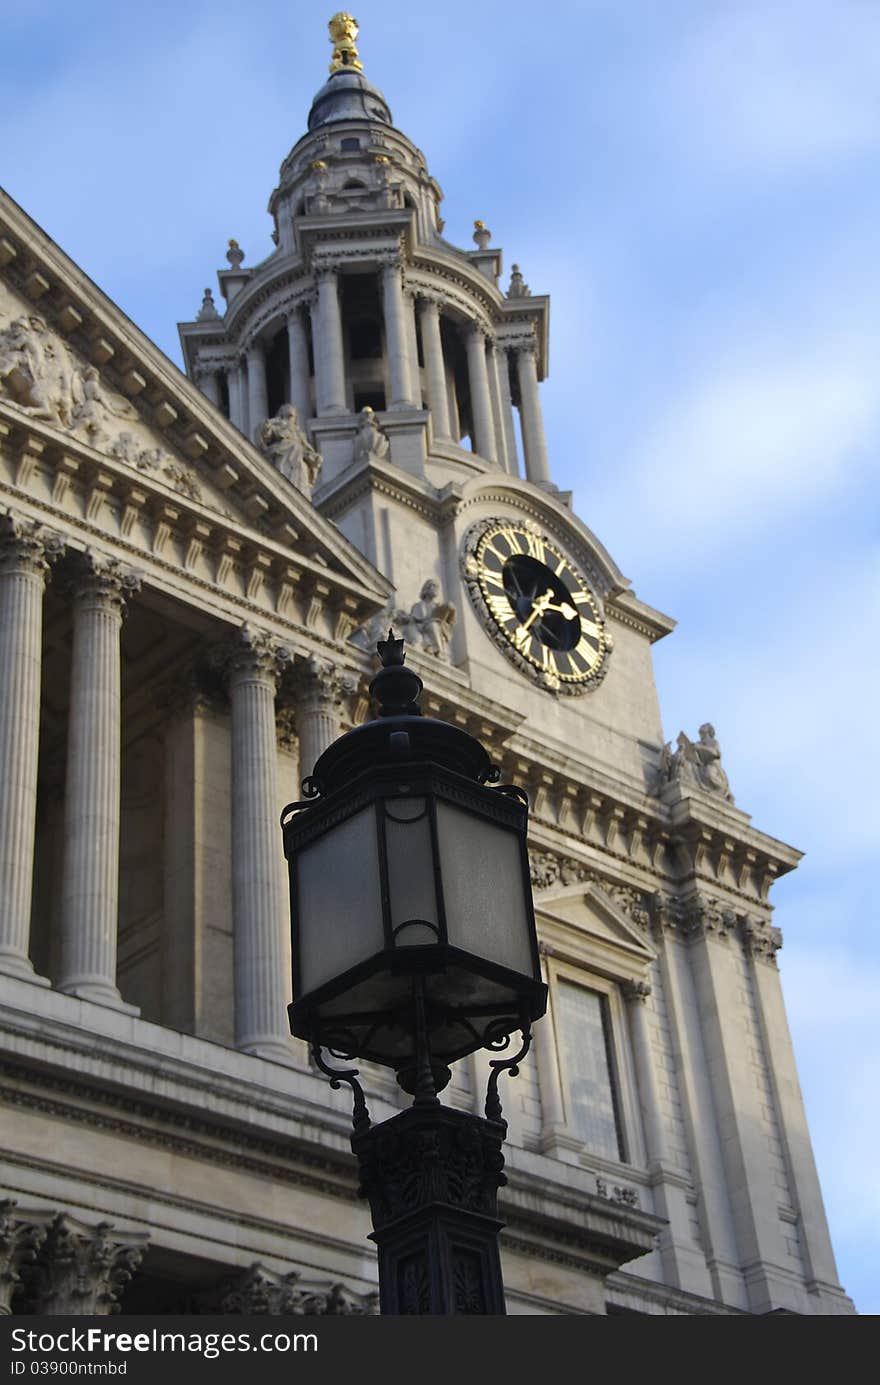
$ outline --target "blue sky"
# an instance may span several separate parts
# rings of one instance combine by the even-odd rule
[[[456,0],[434,7],[381,0],[356,6],[364,66],[445,191],[446,237],[469,248],[473,218],[486,220],[509,265],[517,260],[533,290],[552,294],[550,377],[542,388],[553,476],[647,601],[679,619],[678,630],[655,651],[666,738],[714,721],[737,802],[761,828],[807,852],[800,869],[773,890],[786,943],[779,962],[841,1279],[862,1313],[880,1313],[880,1181],[877,1177],[880,955],[875,913],[878,824],[878,447],[880,443],[880,178],[880,7],[872,0],[638,0],[481,8]],[[267,198],[328,66],[327,5],[232,0],[155,1],[140,11],[103,0],[31,0],[24,6],[1,0],[4,130],[0,182],[145,332],[179,362],[175,321],[192,317],[233,235],[254,263],[270,250]]]

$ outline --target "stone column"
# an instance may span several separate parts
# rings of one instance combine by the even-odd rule
[[[404,289],[404,320],[407,340],[412,402],[416,408],[422,409],[422,394],[418,347],[418,341],[416,321],[416,296],[414,292]]]
[[[36,524],[8,513],[0,517],[0,970],[36,980],[28,954],[31,915],[35,836],[40,711],[42,613],[45,575],[49,560],[61,551],[61,540]]]
[[[303,779],[310,776],[320,755],[340,735],[340,708],[343,697],[352,694],[357,682],[352,675],[338,671],[332,663],[312,656],[297,667],[295,684],[296,694],[295,708],[300,750],[300,773]]]
[[[491,400],[486,359],[486,338],[483,329],[478,324],[470,324],[465,336],[474,434],[474,451],[488,461],[496,461],[496,452]]]
[[[88,551],[73,584],[73,640],[66,777],[60,990],[111,1005],[122,1005],[116,982],[120,826],[121,694],[120,635],[125,598],[140,588],[140,578],[113,559]]]
[[[514,476],[519,476],[516,438],[511,397],[507,350],[496,342],[490,349],[490,383],[494,384],[493,399],[496,409],[496,435],[498,442],[499,458],[508,473]]]
[[[396,259],[383,265],[382,272],[382,285],[387,357],[390,388],[389,409],[412,407],[413,400],[409,355],[409,341],[406,328],[403,286],[403,268],[400,260]]]
[[[65,1214],[59,1214],[50,1223],[33,1273],[30,1308],[36,1316],[83,1316],[110,1315],[119,1311],[119,1297],[124,1286],[131,1278],[145,1252],[148,1239],[147,1233],[117,1231],[109,1221],[90,1227]]]
[[[255,340],[247,349],[248,419],[248,436],[253,440],[262,424],[268,416],[268,401],[265,348],[262,341]]]
[[[287,320],[289,351],[289,385],[290,401],[297,409],[300,424],[304,429],[311,415],[310,378],[307,333],[305,324],[301,310],[296,307],[291,310]]]
[[[244,385],[244,374],[240,361],[236,361],[228,370],[229,400],[229,421],[243,433],[247,433],[247,420],[246,399]]]
[[[318,293],[317,302],[312,305],[312,331],[315,373],[316,411],[319,417],[347,412],[341,314],[338,289],[338,276],[335,268],[323,267],[317,270]]]
[[[216,407],[221,408],[221,395],[219,378],[215,368],[199,365],[196,371],[196,384],[205,397]]]
[[[428,397],[432,417],[433,433],[435,438],[447,440],[451,439],[451,432],[445,366],[443,354],[438,303],[434,299],[422,298],[420,302],[420,321],[427,379]]]
[[[289,913],[283,890],[283,874],[279,866],[279,813],[282,805],[278,790],[275,701],[279,676],[290,655],[267,634],[244,624],[226,654],[225,663],[232,710],[232,859],[234,948],[235,1034],[238,1049],[261,1056],[286,1059],[291,1051],[286,1009],[288,976],[284,941]]]
[[[517,347],[516,359],[520,396],[520,412],[526,475],[528,480],[536,484],[550,484],[550,474],[538,388],[536,361],[537,345],[533,342]]]

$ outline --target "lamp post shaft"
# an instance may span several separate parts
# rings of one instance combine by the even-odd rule
[[[359,1164],[361,1193],[370,1203],[378,1256],[381,1315],[502,1315],[506,1312],[498,1242],[497,1189],[504,1184],[502,1145],[507,1125],[443,1106],[413,1106],[387,1121],[352,1135],[351,1144]]]

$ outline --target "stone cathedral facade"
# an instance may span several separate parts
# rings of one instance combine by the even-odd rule
[[[350,1109],[287,1030],[291,948],[279,815],[328,743],[367,716],[376,636],[394,623],[425,686],[423,709],[472,731],[531,800],[531,874],[550,1005],[520,1076],[502,1089],[509,1127],[502,1249],[510,1314],[834,1314],[854,1311],[837,1279],[780,990],[770,888],[800,854],[757,828],[732,796],[712,725],[666,744],[652,675],[651,648],[674,624],[640,598],[554,482],[542,426],[539,382],[548,372],[549,302],[503,266],[482,223],[465,251],[444,240],[438,183],[361,69],[353,19],[332,19],[333,63],[270,198],[273,250],[253,266],[233,240],[219,276],[222,312],[208,290],[195,320],[181,324],[184,376],[6,195],[0,204],[0,1313],[374,1313],[376,1262],[349,1148]],[[487,1073],[477,1059],[460,1064],[444,1100],[478,1111]],[[367,1069],[370,1108],[379,1120],[405,1101],[387,1074]]]

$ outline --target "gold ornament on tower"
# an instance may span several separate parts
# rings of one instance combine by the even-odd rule
[[[337,12],[328,23],[330,38],[334,45],[334,49],[329,70],[332,75],[348,68],[362,73],[363,69],[355,43],[358,32],[358,24],[353,16],[344,12]]]

